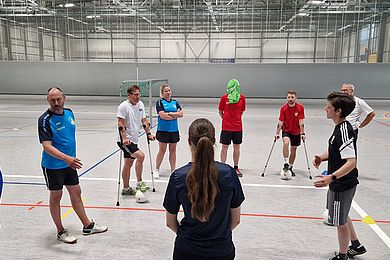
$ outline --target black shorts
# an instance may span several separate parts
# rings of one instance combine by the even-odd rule
[[[70,186],[79,184],[79,180],[78,175],[76,170],[70,167],[61,169],[49,169],[42,167],[44,176],[45,178],[46,184],[49,190],[62,190],[64,185],[68,185]]]
[[[157,131],[156,134],[156,138],[159,142],[164,143],[176,143],[180,141],[180,139],[179,132],[173,132],[161,131]]]
[[[131,154],[132,154],[138,151],[139,149],[137,145],[138,144],[132,143],[131,142],[128,146],[127,144],[125,149],[122,149],[124,154],[124,158],[136,159],[136,158],[131,156]],[[130,153],[128,152],[129,150],[130,152]]]
[[[220,143],[221,143],[225,145],[230,145],[232,140],[233,144],[240,144],[242,143],[243,135],[243,131],[228,131],[222,130],[220,136]]]
[[[175,247],[174,246],[173,259],[174,260],[231,260],[235,259],[235,249],[233,249],[233,252],[226,256],[220,257],[205,257],[188,253],[185,252],[180,250]]]
[[[292,135],[291,133],[287,132],[282,132],[282,137],[288,137],[290,139],[291,145],[292,146],[300,146],[301,144],[301,136],[299,135]]]

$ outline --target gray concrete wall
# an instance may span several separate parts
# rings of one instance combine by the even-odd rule
[[[187,64],[153,64],[147,63],[138,65],[139,79],[162,78],[168,78],[175,96],[198,97],[218,97],[224,93],[226,84],[230,78],[237,78],[240,82],[243,94],[249,97],[285,97],[287,90],[293,88],[297,90],[299,97],[304,98],[323,98],[331,91],[339,89],[342,82],[353,82],[357,88],[357,95],[366,98],[381,98],[390,99],[390,64]],[[68,95],[118,95],[120,85],[123,80],[136,79],[136,64],[130,63],[86,63],[64,62],[0,62],[0,94],[44,94],[49,86],[60,85]]]

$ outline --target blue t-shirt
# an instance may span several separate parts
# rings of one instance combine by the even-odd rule
[[[74,114],[70,109],[64,108],[64,111],[62,115],[56,114],[48,110],[38,118],[38,127],[39,139],[40,143],[47,141],[51,141],[53,146],[60,151],[70,156],[75,157],[76,155],[76,151],[75,128],[76,130]],[[57,159],[43,150],[42,155],[41,166],[48,169],[61,169],[69,167],[69,166],[65,161]]]
[[[181,205],[184,212],[184,217],[180,222],[180,224],[175,242],[175,247],[180,250],[187,253],[201,256],[216,257],[221,257],[226,256],[232,253],[234,249],[234,245],[232,240],[231,221],[231,214],[230,209],[239,207],[245,199],[241,184],[234,169],[230,166],[226,164],[215,162],[218,169],[218,176],[217,180],[219,192],[216,198],[214,210],[207,222],[202,222],[195,220],[191,217],[191,205],[188,198],[188,192],[186,184],[186,177],[191,167],[191,163],[174,171],[171,176],[166,191],[163,206],[170,214],[178,214]]]
[[[176,112],[181,110],[181,106],[180,105],[175,99],[171,99],[170,101],[166,101],[165,99],[161,98],[156,102],[156,109],[158,114],[161,110],[167,113],[170,112]],[[166,120],[162,119],[158,115],[158,126],[157,130],[159,131],[174,132],[179,132],[177,119],[170,120]]]

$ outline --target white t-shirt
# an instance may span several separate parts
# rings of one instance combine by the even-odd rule
[[[346,118],[351,124],[353,128],[353,130],[356,130],[365,119],[373,110],[364,100],[359,98],[355,96],[354,99],[356,104],[354,109]]]
[[[121,103],[118,107],[117,112],[117,117],[120,118],[125,119],[126,135],[127,138],[133,143],[138,144],[139,131],[142,125],[142,123],[141,119],[146,118],[145,108],[143,103],[144,102],[140,101],[135,105],[133,105],[127,100]]]

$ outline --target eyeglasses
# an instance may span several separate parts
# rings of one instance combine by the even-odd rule
[[[141,93],[131,93],[133,94],[129,94],[127,95],[137,96],[141,96]]]

